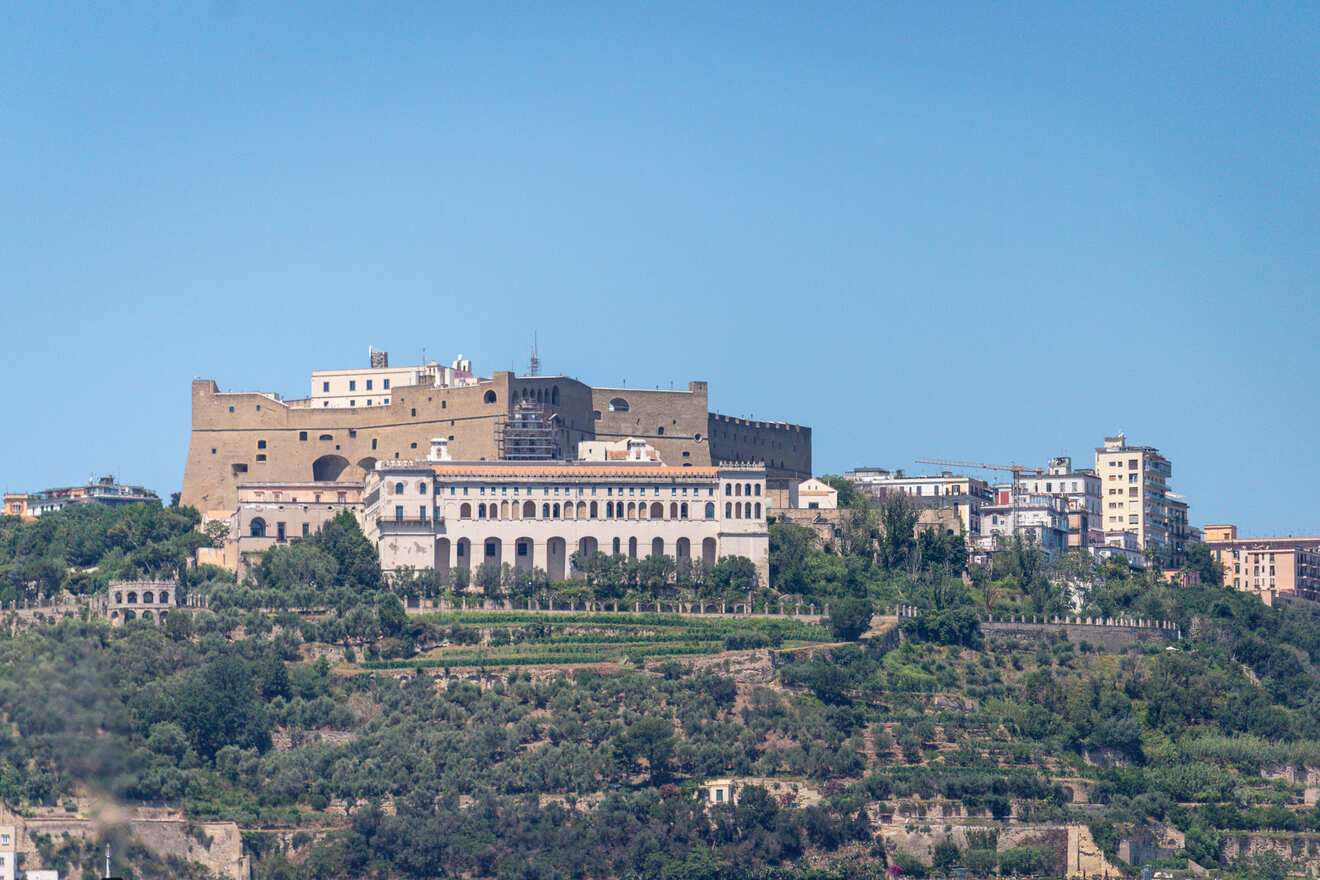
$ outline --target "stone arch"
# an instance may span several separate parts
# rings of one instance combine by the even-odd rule
[[[547,563],[546,570],[549,578],[554,581],[563,581],[565,577],[566,563],[567,559],[565,538],[559,537],[552,537],[547,540]]]
[[[482,563],[492,562],[498,565],[502,563],[503,547],[503,543],[501,539],[497,537],[488,537],[482,543]]]
[[[155,596],[154,592],[150,591],[146,591],[143,593],[142,600],[143,604],[154,604],[155,600]]]
[[[628,556],[631,558],[636,559],[638,554],[638,541],[636,537],[630,537],[628,541]]]
[[[169,604],[170,600],[170,595],[169,591],[164,591],[164,590],[159,593],[158,597],[158,601],[162,604]]]
[[[660,537],[656,537],[652,539],[651,548],[651,556],[656,557],[664,556],[664,540]]]
[[[436,541],[434,560],[434,567],[442,579],[447,581],[450,567],[451,540],[446,537],[441,537]]]
[[[599,515],[599,509],[597,501],[591,501],[589,507],[589,517],[592,519],[597,519]]]
[[[637,519],[637,505],[633,502],[628,502],[626,515],[628,519]]]
[[[138,594],[134,591],[130,591],[127,595],[127,604],[138,604]]]
[[[535,518],[536,511],[536,507],[533,501],[528,500],[523,503],[522,508],[522,517],[525,519],[531,519]]]
[[[149,609],[144,609],[141,616],[143,620],[151,620],[153,617],[152,611]]]
[[[515,547],[514,551],[515,555],[514,566],[520,570],[530,570],[533,568],[534,552],[534,543],[532,539],[528,537],[521,537],[514,540]]]
[[[619,397],[615,397],[610,400],[607,407],[610,412],[629,412],[629,405],[625,398]]]
[[[678,560],[690,560],[691,556],[691,549],[690,540],[686,537],[677,539],[675,546],[675,558]]]
[[[347,459],[339,455],[329,454],[317,458],[313,463],[313,480],[318,481],[337,481],[348,467],[349,463]]]
[[[368,474],[374,471],[377,460],[375,457],[368,456],[361,459],[357,462],[357,467],[362,470],[364,479],[367,474]]]
[[[266,524],[263,518],[256,517],[251,520],[249,527],[250,536],[256,538],[264,538],[266,535]]]
[[[472,515],[472,508],[470,503],[465,502],[460,505],[459,514],[460,519],[469,519]]]
[[[621,538],[615,537],[612,542],[612,550],[613,554],[617,556],[621,553]]]
[[[583,519],[587,517],[587,506],[585,502],[579,501],[576,506],[576,519]]]
[[[663,519],[664,515],[664,507],[662,502],[654,502],[650,505],[649,514],[649,519]]]
[[[595,554],[598,550],[598,543],[596,538],[592,537],[582,537],[578,543],[578,550],[585,555],[590,555]]]
[[[114,595],[114,599],[115,603],[119,604],[123,604],[123,595],[122,591],[116,591]]]
[[[565,519],[576,519],[575,506],[572,502],[565,502],[563,506],[563,515]]]
[[[501,501],[499,509],[499,519],[506,520],[510,518],[509,505],[508,501]]]
[[[717,548],[716,540],[710,537],[703,539],[702,546],[702,558],[705,565],[710,566],[715,565]]]
[[[125,623],[136,619],[136,611],[129,609],[124,611],[123,619]]]
[[[484,393],[483,400],[485,404],[492,404],[496,403],[497,399],[495,392],[493,390],[489,390]]]
[[[455,567],[460,568],[466,568],[470,570],[475,567],[472,559],[471,542],[467,537],[458,539],[456,546]]]
[[[707,502],[705,506],[705,519],[713,519],[716,514],[716,508],[714,502]]]
[[[679,519],[679,508],[677,502],[671,502],[669,509],[669,519]]]

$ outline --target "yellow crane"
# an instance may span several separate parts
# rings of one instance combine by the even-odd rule
[[[1006,465],[981,462],[975,462],[929,458],[916,458],[916,463],[931,464],[952,467],[958,467],[988,470],[1007,471],[1012,473],[1012,477],[1010,493],[1015,507],[1020,494],[1018,484],[1018,479],[1023,472],[1040,476],[1046,472],[1041,468],[1034,468],[1017,465]]]

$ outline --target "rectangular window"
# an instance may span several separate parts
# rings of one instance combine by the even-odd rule
[[[309,536],[310,529],[309,528],[309,523],[305,522],[301,525],[301,535],[305,538]]]
[[[341,504],[346,503],[346,492],[337,492],[337,502]]]
[[[387,378],[383,380],[383,389],[387,390],[390,389],[390,379]]]
[[[402,505],[395,505],[395,522],[401,522],[404,518],[404,509]]]
[[[306,430],[299,433],[299,441],[307,441],[308,437]]]
[[[282,541],[286,539],[286,522],[277,522],[277,540]]]
[[[267,445],[265,440],[257,440],[257,449],[266,449]]]
[[[349,380],[349,388],[348,390],[352,391],[356,390],[356,384],[355,380]]]
[[[365,385],[365,390],[372,390],[373,386],[373,380],[367,379]]]
[[[419,507],[419,518],[424,522],[427,518],[427,506],[424,505]]]
[[[326,381],[322,383],[323,388],[323,392],[329,392],[330,388],[330,382]]]

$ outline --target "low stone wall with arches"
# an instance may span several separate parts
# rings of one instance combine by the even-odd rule
[[[177,581],[111,581],[107,593],[93,600],[93,608],[110,619],[112,624],[119,625],[135,619],[162,621],[166,619],[171,611],[180,607],[205,607],[200,597],[189,597],[181,603]]]

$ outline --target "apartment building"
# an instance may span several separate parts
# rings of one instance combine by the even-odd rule
[[[888,469],[876,467],[863,467],[848,471],[845,475],[860,491],[877,498],[892,493],[906,494],[924,507],[952,509],[962,523],[962,531],[969,539],[981,534],[983,528],[982,507],[993,502],[991,489],[986,481],[945,471],[937,476],[908,476],[900,469]]]
[[[1101,481],[1094,471],[1083,469],[1074,471],[1071,457],[1059,456],[1051,459],[1045,473],[1024,473],[1018,477],[1018,491],[1028,496],[1048,495],[1059,498],[1066,511],[1067,549],[1084,549],[1103,542],[1103,529],[1104,517],[1101,496]],[[1007,499],[996,498],[996,503],[1004,503]]]
[[[1212,555],[1224,568],[1224,585],[1256,594],[1269,606],[1280,597],[1320,600],[1320,537],[1258,538],[1239,538],[1235,524],[1205,526],[1204,540]]]
[[[1065,553],[1069,550],[1069,520],[1065,497],[1059,494],[1032,493],[1020,482],[1015,486],[1008,484],[994,487],[995,502],[982,506],[980,511],[981,533],[973,539],[976,549],[992,553],[997,547],[1001,538],[1008,538],[1016,535],[1030,538],[1050,559]]]
[[[219,520],[227,525],[228,535],[222,548],[199,548],[195,558],[199,564],[214,564],[243,575],[260,562],[261,555],[271,547],[312,535],[341,511],[348,510],[356,516],[361,516],[363,487],[361,483],[322,481],[289,482],[271,481],[240,483],[238,487],[238,508],[233,511],[209,512],[203,521]]]
[[[30,520],[53,511],[61,510],[70,505],[93,503],[111,507],[121,507],[139,503],[160,504],[160,499],[155,492],[144,487],[118,484],[113,476],[107,476],[88,481],[86,485],[53,488],[31,493],[5,493],[4,498],[4,511],[6,515],[18,516]]]
[[[1184,499],[1169,492],[1168,483],[1172,473],[1171,462],[1154,447],[1129,445],[1124,434],[1105,438],[1104,445],[1095,449],[1095,473],[1100,482],[1100,497],[1103,515],[1103,532],[1130,531],[1136,535],[1137,547],[1142,553],[1153,552],[1158,562],[1166,567],[1179,567],[1186,560],[1187,507]]]

